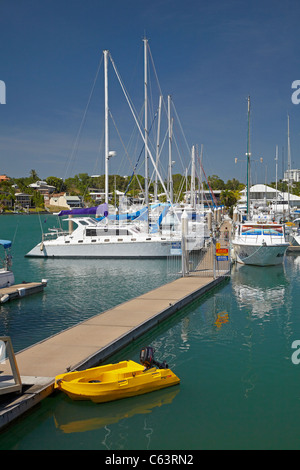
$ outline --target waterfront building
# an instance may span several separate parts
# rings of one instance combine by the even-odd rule
[[[284,176],[283,181],[287,181],[286,182],[290,181],[290,183],[300,182],[300,169],[289,169],[291,170],[287,170],[284,172]]]
[[[56,206],[64,208],[69,210],[75,208],[79,208],[84,207],[83,200],[82,196],[71,196],[66,193],[59,193],[57,194],[53,194],[49,202],[50,202],[50,206]]]

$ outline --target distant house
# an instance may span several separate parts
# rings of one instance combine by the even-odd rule
[[[213,190],[213,195],[210,190],[204,190],[203,192],[203,196],[199,190],[195,190],[195,199],[197,204],[200,204],[203,197],[204,205],[208,207],[215,204],[220,204],[220,197],[222,190]],[[184,202],[191,204],[191,191],[188,191],[184,193]]]
[[[89,194],[92,199],[97,203],[99,203],[105,199],[105,190],[103,189],[88,188]],[[109,200],[113,199],[112,198],[112,193],[109,193],[108,196]],[[118,194],[118,191],[116,191],[116,194]],[[122,194],[124,194],[123,192]]]
[[[65,193],[56,193],[51,196],[49,203],[49,205],[61,207],[66,209],[79,208],[84,206],[83,203],[83,198],[80,196],[70,196]]]
[[[253,205],[258,207],[264,205],[269,205],[276,208],[277,212],[281,212],[284,210],[288,211],[288,205],[294,209],[300,207],[300,197],[295,195],[284,192],[279,191],[271,187],[264,184],[255,184],[250,189],[250,198]],[[238,203],[239,206],[245,206],[247,198],[247,190],[245,187],[240,193],[241,197]]]
[[[291,183],[296,182],[300,182],[300,169],[290,169],[292,170],[287,170],[284,172],[284,176],[283,181],[289,182],[288,181],[290,180]]]
[[[56,188],[53,186],[49,185],[44,181],[38,181],[29,185],[30,188],[34,189],[43,195],[45,205],[49,205],[50,203],[50,195],[54,192]]]
[[[1,191],[0,194],[0,206],[3,207],[3,206],[7,208],[12,208],[13,206],[13,201],[11,197],[9,197],[7,193]]]
[[[10,181],[10,179],[7,175],[3,174],[4,175],[0,175],[0,183],[4,181]]]
[[[32,195],[30,195],[23,193],[16,193],[15,196],[15,202],[16,206],[23,207],[21,208],[27,209],[31,207],[32,207]]]

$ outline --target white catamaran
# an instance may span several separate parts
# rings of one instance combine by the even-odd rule
[[[90,214],[99,212],[102,207],[103,220],[99,221],[91,217],[76,217],[63,220],[69,222],[69,226],[74,224],[78,227],[74,230],[70,229],[65,231],[57,229],[43,235],[43,240],[25,256],[30,257],[89,258],[158,258],[167,257],[175,253],[181,243],[182,237],[181,230],[178,230],[178,225],[170,224],[167,231],[166,226],[162,224],[162,211],[158,222],[152,225],[150,231],[146,229],[142,219],[138,221],[139,217],[143,219],[144,211],[132,221],[127,223],[117,219],[114,223],[106,223],[106,204],[97,207],[87,209]],[[190,230],[187,237],[188,247],[190,251],[202,249],[206,233],[204,229],[206,225],[192,223],[194,230]],[[66,212],[72,212],[76,215],[76,208],[72,211],[62,211],[62,215]],[[163,226],[163,230],[158,229]]]

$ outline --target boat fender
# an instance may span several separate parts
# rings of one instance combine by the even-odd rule
[[[1,303],[4,303],[8,301],[9,300],[9,296],[10,295],[6,294],[2,296],[0,300]]]
[[[43,251],[44,247],[44,243],[42,242],[40,246],[40,251]]]

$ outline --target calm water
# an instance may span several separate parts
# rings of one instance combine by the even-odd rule
[[[279,449],[299,449],[300,393],[299,381],[300,367],[291,362],[293,340],[300,340],[300,293],[299,282],[300,256],[286,256],[283,266],[272,268],[241,267],[233,269],[231,280],[192,304],[111,359],[110,362],[126,359],[139,360],[139,350],[145,345],[155,346],[157,360],[166,360],[182,381],[179,386],[142,396],[105,404],[95,404],[87,402],[73,402],[63,394],[52,395],[26,417],[0,435],[0,449],[85,449],[116,450]],[[48,279],[49,285],[42,294],[5,304],[0,307],[0,334],[10,335],[16,351],[99,312],[173,279],[166,262],[95,261],[35,260],[24,258],[24,254],[40,239],[40,225],[50,225],[52,218],[43,219],[36,216],[2,216],[0,220],[1,238],[14,239],[14,269],[16,281]],[[218,315],[229,321],[217,323]]]

